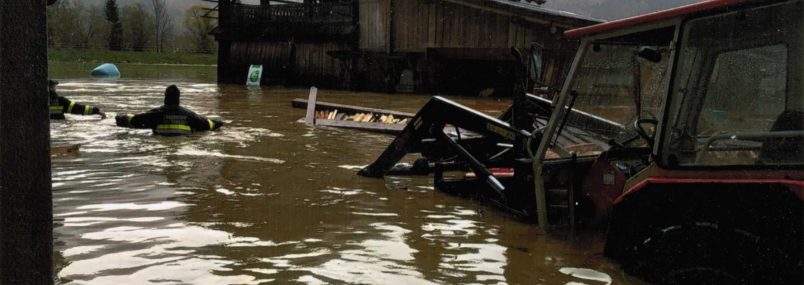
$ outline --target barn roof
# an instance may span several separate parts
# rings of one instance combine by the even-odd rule
[[[559,26],[570,27],[578,27],[601,23],[603,20],[577,14],[569,12],[545,8],[540,5],[533,3],[508,0],[444,0],[444,1],[460,5],[487,10],[498,13],[523,17],[524,19],[545,24],[555,24]]]
[[[748,2],[750,0],[707,0],[701,2],[675,8],[622,19],[581,28],[570,30],[565,32],[565,37],[570,39],[622,28],[651,23],[667,19],[704,11],[731,6]]]

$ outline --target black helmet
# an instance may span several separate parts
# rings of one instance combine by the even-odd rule
[[[165,89],[164,105],[179,105],[180,101],[180,91],[177,87],[176,85],[171,85]]]

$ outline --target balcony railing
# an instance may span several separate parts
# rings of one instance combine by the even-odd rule
[[[247,29],[276,28],[276,26],[291,24],[287,27],[292,29],[294,25],[349,24],[353,23],[355,15],[354,7],[354,2],[338,2],[334,3],[302,4],[295,4],[264,6],[260,6],[237,4],[220,7],[220,24],[223,29]]]

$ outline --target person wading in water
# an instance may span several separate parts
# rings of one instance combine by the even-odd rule
[[[142,129],[152,129],[155,134],[169,136],[187,135],[193,132],[215,130],[221,127],[225,123],[219,119],[211,119],[201,116],[186,108],[179,106],[180,100],[180,91],[175,85],[171,85],[165,90],[164,105],[158,108],[153,109],[145,113],[135,115],[121,114],[115,117],[117,126]]]
[[[74,102],[64,97],[58,95],[55,88],[59,83],[58,81],[50,80],[48,81],[49,101],[49,112],[51,120],[62,120],[66,119],[65,114],[66,113],[78,115],[100,115],[102,119],[106,119],[106,113],[101,112],[99,108],[88,105],[80,104]]]

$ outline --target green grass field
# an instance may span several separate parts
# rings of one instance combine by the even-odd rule
[[[67,49],[60,49],[48,48],[48,60],[52,62],[102,63],[129,63],[152,64],[180,64],[203,65],[215,65],[217,62],[217,54],[206,54],[179,52],[166,52],[162,53],[150,52],[117,51],[99,50]]]

